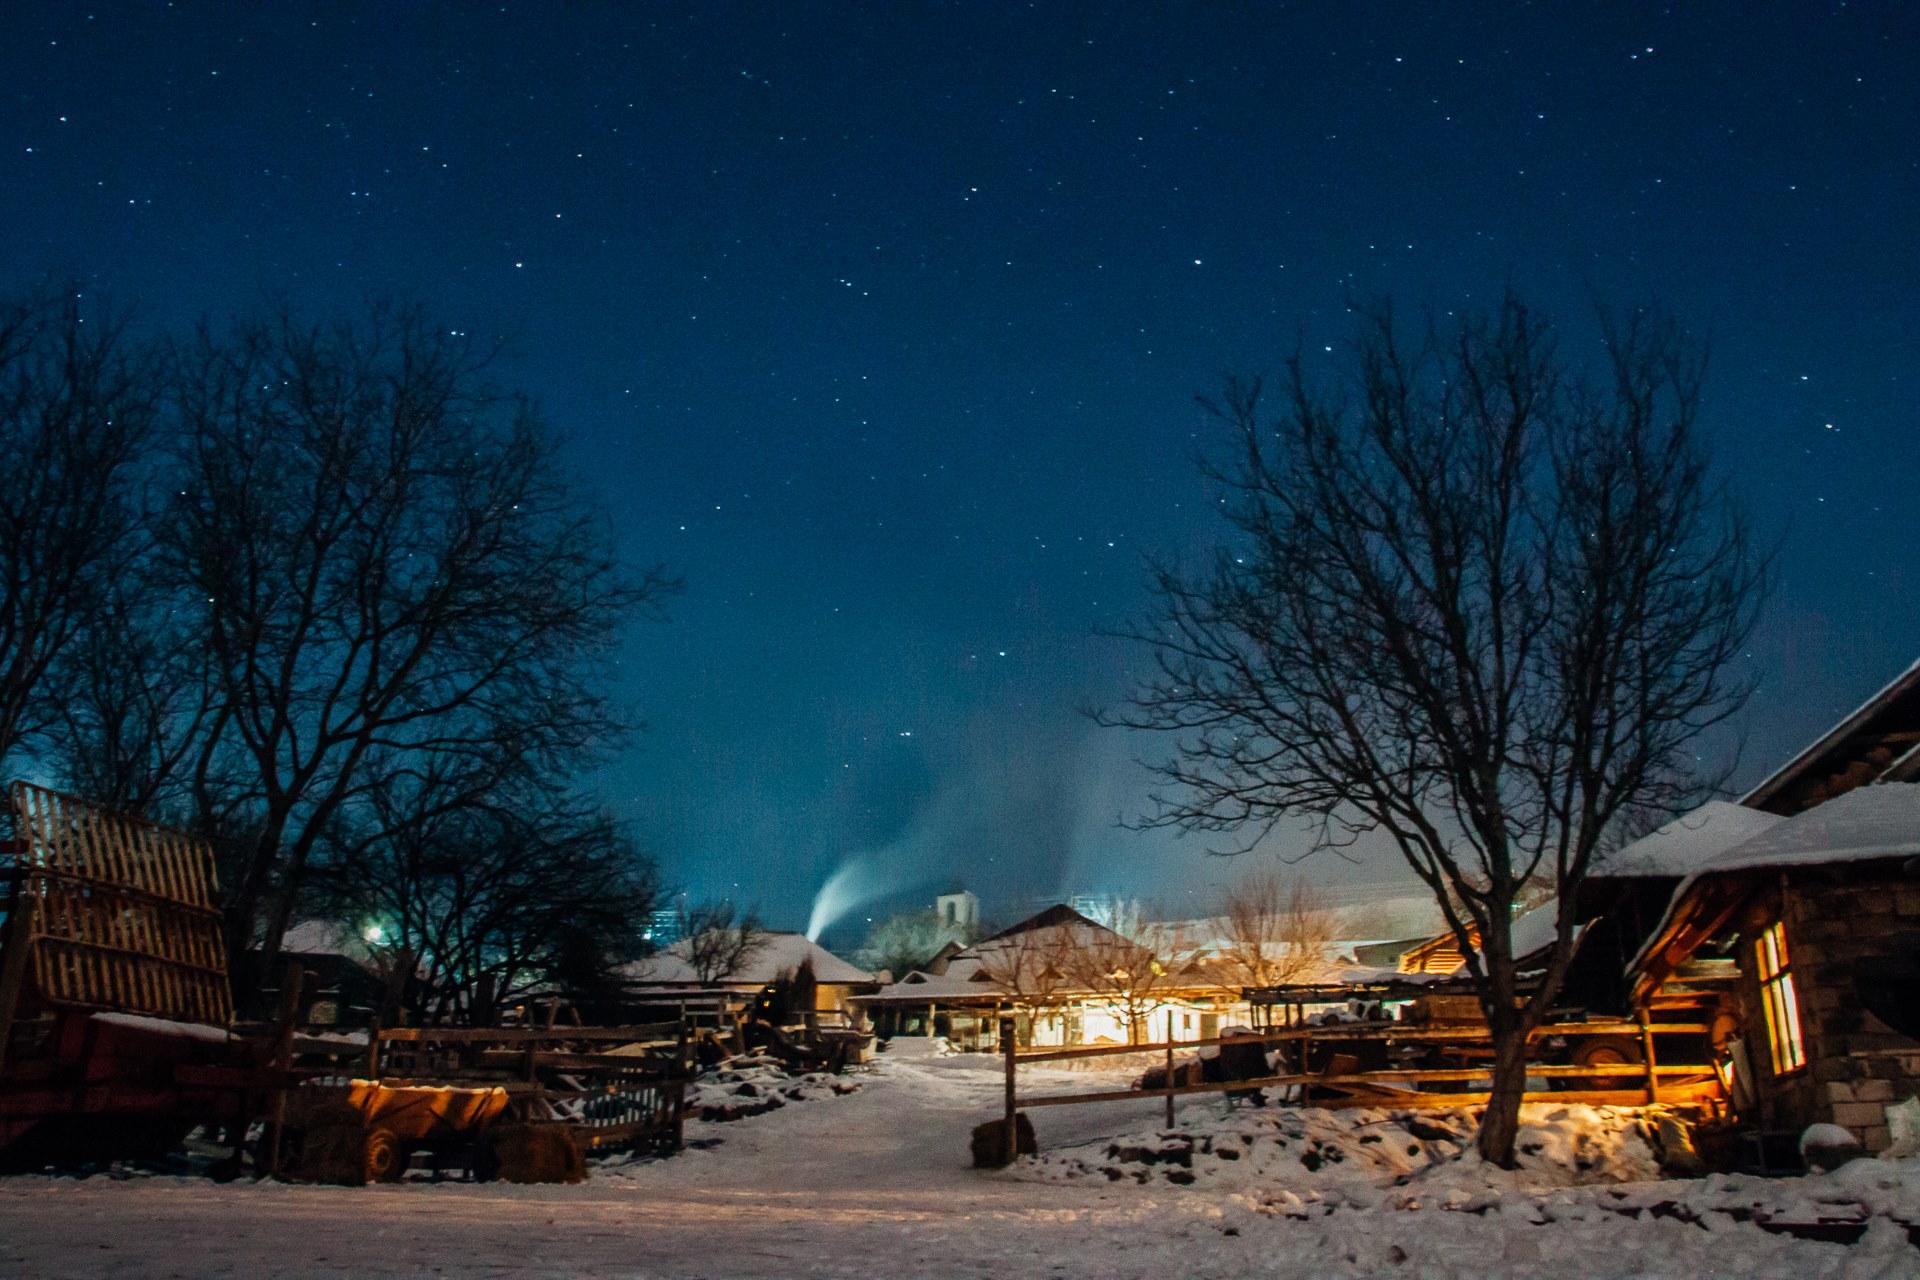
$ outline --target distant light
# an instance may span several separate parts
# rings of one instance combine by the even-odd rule
[[[367,925],[363,930],[363,937],[366,942],[373,945],[381,945],[385,939],[385,931],[383,926],[377,922]]]

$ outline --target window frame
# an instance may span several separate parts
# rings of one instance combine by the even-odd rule
[[[1754,941],[1755,970],[1767,1032],[1773,1075],[1784,1076],[1804,1069],[1807,1064],[1806,1042],[1799,1010],[1791,957],[1783,921],[1775,921],[1764,929]]]

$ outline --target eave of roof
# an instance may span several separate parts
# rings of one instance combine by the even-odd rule
[[[1764,808],[1777,801],[1781,794],[1802,778],[1810,767],[1856,734],[1888,704],[1920,685],[1920,659],[1865,701],[1834,726],[1743,796],[1740,803],[1755,808]]]

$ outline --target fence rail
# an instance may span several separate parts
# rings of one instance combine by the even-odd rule
[[[1167,1125],[1173,1125],[1175,1097],[1298,1087],[1302,1104],[1333,1109],[1360,1106],[1431,1109],[1478,1105],[1486,1100],[1487,1089],[1439,1091],[1418,1088],[1427,1084],[1469,1084],[1489,1078],[1488,1067],[1387,1067],[1370,1070],[1306,1070],[1309,1051],[1315,1045],[1338,1047],[1377,1040],[1481,1049],[1492,1042],[1491,1030],[1483,1024],[1444,1026],[1393,1023],[1298,1026],[1188,1041],[1173,1041],[1170,1017],[1167,1040],[1145,1044],[1109,1045],[1020,1053],[1016,1047],[1014,1019],[1001,1018],[1000,1031],[1004,1065],[1004,1149],[1010,1159],[1017,1150],[1017,1117],[1019,1109],[1164,1098]],[[1544,1024],[1529,1033],[1530,1045],[1560,1037],[1633,1037],[1644,1059],[1639,1062],[1576,1064],[1528,1063],[1528,1077],[1553,1081],[1633,1081],[1633,1088],[1564,1089],[1523,1094],[1523,1101],[1622,1106],[1703,1102],[1725,1094],[1720,1078],[1711,1063],[1658,1063],[1654,1046],[1655,1035],[1705,1035],[1711,1030],[1704,1022],[1613,1021]],[[1052,1062],[1138,1054],[1159,1054],[1164,1064],[1165,1086],[1022,1096],[1018,1087],[1018,1068]],[[1174,1050],[1247,1045],[1298,1045],[1299,1069],[1244,1079],[1175,1083]],[[1330,1091],[1325,1097],[1310,1097],[1316,1088]]]

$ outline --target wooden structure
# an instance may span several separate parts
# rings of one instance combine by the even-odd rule
[[[0,1026],[27,1008],[111,1010],[224,1028],[232,1012],[213,855],[206,842],[18,780],[8,789],[13,828],[6,976],[0,978]]]
[[[0,1159],[14,1163],[96,1159],[166,1150],[196,1122],[218,1118],[234,1124],[253,1112],[274,1079],[260,1045],[234,1038],[213,853],[205,841],[27,783],[14,782],[8,792],[10,835],[0,846],[0,882],[5,888],[6,917],[0,940]]]
[[[1439,1109],[1483,1105],[1489,1083],[1484,1065],[1358,1068],[1356,1048],[1376,1045],[1390,1061],[1398,1047],[1426,1051],[1464,1050],[1485,1058],[1492,1040],[1485,1026],[1383,1022],[1290,1026],[1193,1042],[1091,1047],[1030,1053],[1005,1052],[1004,1118],[1010,1151],[1019,1110],[1026,1108],[1164,1098],[1171,1123],[1172,1099],[1181,1096],[1269,1089],[1293,1091],[1305,1106]],[[1572,1036],[1633,1038],[1644,1046],[1644,1060],[1630,1063],[1559,1064],[1542,1062],[1529,1068],[1529,1077],[1567,1086],[1524,1095],[1523,1101],[1622,1106],[1665,1104],[1713,1108],[1725,1098],[1720,1080],[1709,1063],[1657,1063],[1653,1048],[1655,1036],[1693,1036],[1706,1032],[1704,1024],[1635,1022],[1552,1023],[1537,1028],[1530,1040],[1544,1056],[1552,1042]],[[1021,1095],[1016,1078],[1020,1066],[1123,1054],[1165,1056],[1165,1081],[1176,1081],[1174,1051],[1213,1047],[1256,1047],[1273,1052],[1276,1062],[1270,1074],[1064,1094]]]
[[[1405,950],[1398,959],[1397,967],[1400,972],[1411,974],[1452,974],[1465,964],[1464,952],[1450,929]],[[1477,947],[1478,939],[1477,931],[1470,929],[1469,934]]]
[[[317,1078],[289,1093],[278,1169],[303,1180],[356,1183],[397,1180],[418,1152],[430,1156],[437,1169],[459,1165],[481,1180],[578,1181],[586,1154],[624,1150],[677,1151],[681,1146],[685,1089],[690,1077],[684,1023],[625,1027],[437,1027],[374,1029],[364,1049],[314,1039],[294,1043]]]

